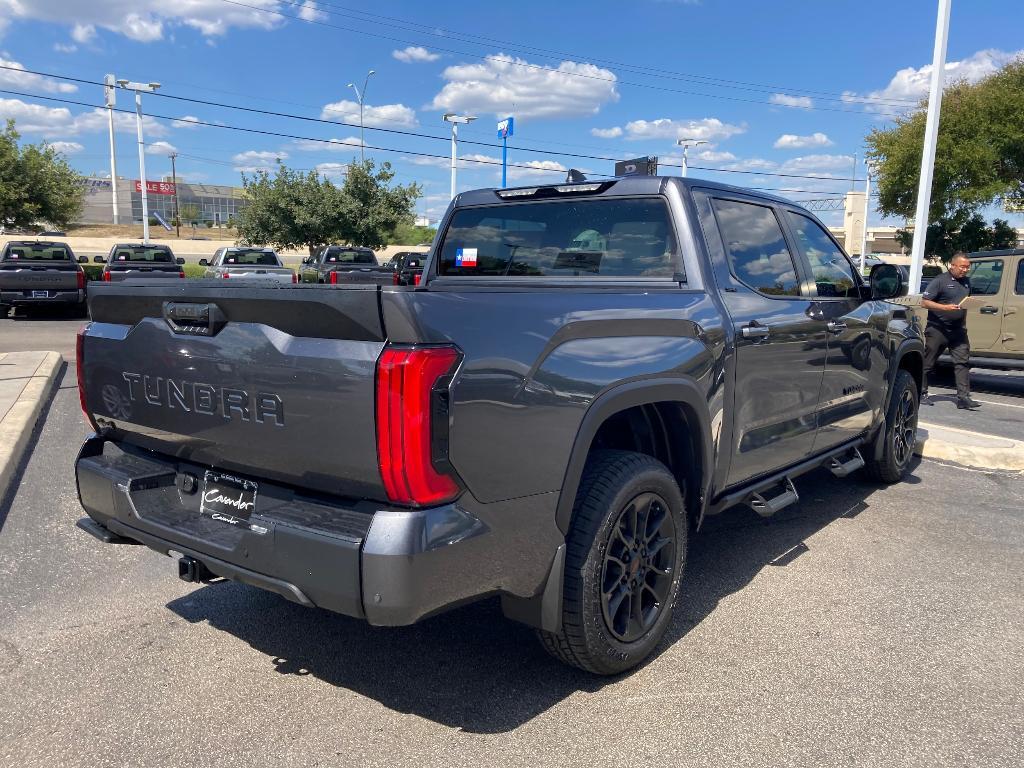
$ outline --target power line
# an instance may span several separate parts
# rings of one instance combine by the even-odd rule
[[[854,110],[823,107],[808,107],[796,105],[778,104],[767,101],[678,89],[650,84],[622,80],[615,77],[609,78],[577,72],[568,72],[541,65],[481,55],[455,49],[434,46],[435,50],[486,60],[498,60],[513,66],[535,69],[563,75],[685,95],[805,110],[839,112],[847,114],[860,115],[865,114]],[[286,14],[277,10],[250,5],[236,0],[220,0],[222,2],[261,13],[274,15],[308,24],[321,26],[406,44],[415,45],[416,41],[396,37],[366,30],[338,25],[316,19]],[[875,115],[897,118],[903,115],[897,113],[885,113],[879,112]],[[279,0],[285,4],[302,7],[301,3]]]

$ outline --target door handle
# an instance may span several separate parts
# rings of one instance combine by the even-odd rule
[[[771,329],[767,326],[757,325],[746,325],[741,330],[741,334],[743,338],[750,339],[762,339],[768,337]]]
[[[997,314],[999,308],[989,305],[987,305],[980,308],[979,311],[982,314]]]
[[[837,334],[840,333],[847,329],[847,323],[840,321],[832,320],[827,322],[826,327],[829,333]]]

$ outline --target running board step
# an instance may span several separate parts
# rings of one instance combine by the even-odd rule
[[[770,493],[774,491],[774,495],[767,496],[763,493],[757,492],[751,493],[747,500],[750,507],[759,515],[763,517],[770,517],[782,509],[799,501],[799,496],[791,479],[787,476],[780,484],[764,490]]]
[[[865,466],[865,462],[858,449],[854,448],[851,453],[831,458],[828,463],[827,466],[834,476],[841,478],[846,477],[853,472]]]

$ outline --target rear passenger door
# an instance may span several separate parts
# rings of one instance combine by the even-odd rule
[[[856,269],[826,229],[804,211],[787,208],[784,216],[804,267],[810,279],[809,290],[813,297],[812,316],[824,325],[827,341],[823,378],[817,411],[818,430],[814,445],[815,453],[861,436],[880,417],[887,388],[888,355],[885,343],[891,304],[869,300]]]
[[[702,225],[715,268],[716,279],[735,333],[732,456],[727,485],[735,485],[807,459],[813,449],[816,427],[816,413],[827,345],[823,321],[815,315],[807,284],[779,217],[781,212],[769,202],[714,190],[693,190]]]
[[[1006,290],[1003,306],[1003,317],[1001,333],[1002,337],[1002,343],[1001,352],[1016,353],[1024,352],[1024,256],[1017,256],[1016,260],[1015,278],[1012,289],[1008,286]]]
[[[974,354],[1000,350],[1003,317],[1004,259],[972,259],[969,275],[972,301],[968,302],[966,320],[971,349]]]

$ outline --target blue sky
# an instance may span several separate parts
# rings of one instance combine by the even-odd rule
[[[155,96],[144,96],[144,111],[164,117],[147,120],[147,174],[154,178],[170,172],[167,152],[177,149],[179,175],[189,180],[238,185],[241,172],[274,165],[275,160],[337,176],[358,153],[358,108],[349,81],[361,85],[368,69],[374,69],[365,97],[365,126],[425,135],[421,137],[366,129],[367,157],[391,162],[399,181],[425,185],[419,209],[435,219],[447,205],[449,186],[446,110],[474,114],[479,120],[460,131],[460,146],[459,189],[495,185],[500,179],[495,122],[512,113],[518,124],[508,152],[511,183],[562,180],[567,166],[610,175],[614,159],[657,154],[666,173],[679,174],[677,137],[708,141],[690,151],[690,165],[716,170],[691,170],[691,175],[775,190],[795,200],[842,195],[852,185],[855,152],[862,160],[864,135],[926,94],[936,15],[936,0],[808,2],[669,0],[498,3],[329,0],[0,0],[0,64],[94,81],[108,73],[138,81],[160,81],[161,93],[311,118],[279,117]],[[26,140],[55,142],[82,173],[109,174],[106,124],[100,87],[0,68],[0,118],[15,117]],[[977,79],[1024,51],[1021,0],[954,2],[947,62],[951,76]],[[133,116],[118,115],[118,175],[138,177]],[[129,93],[120,93],[118,107],[132,109]],[[272,137],[225,126],[286,134]],[[855,173],[862,188],[865,168],[859,161]],[[842,215],[822,213],[830,224]]]

